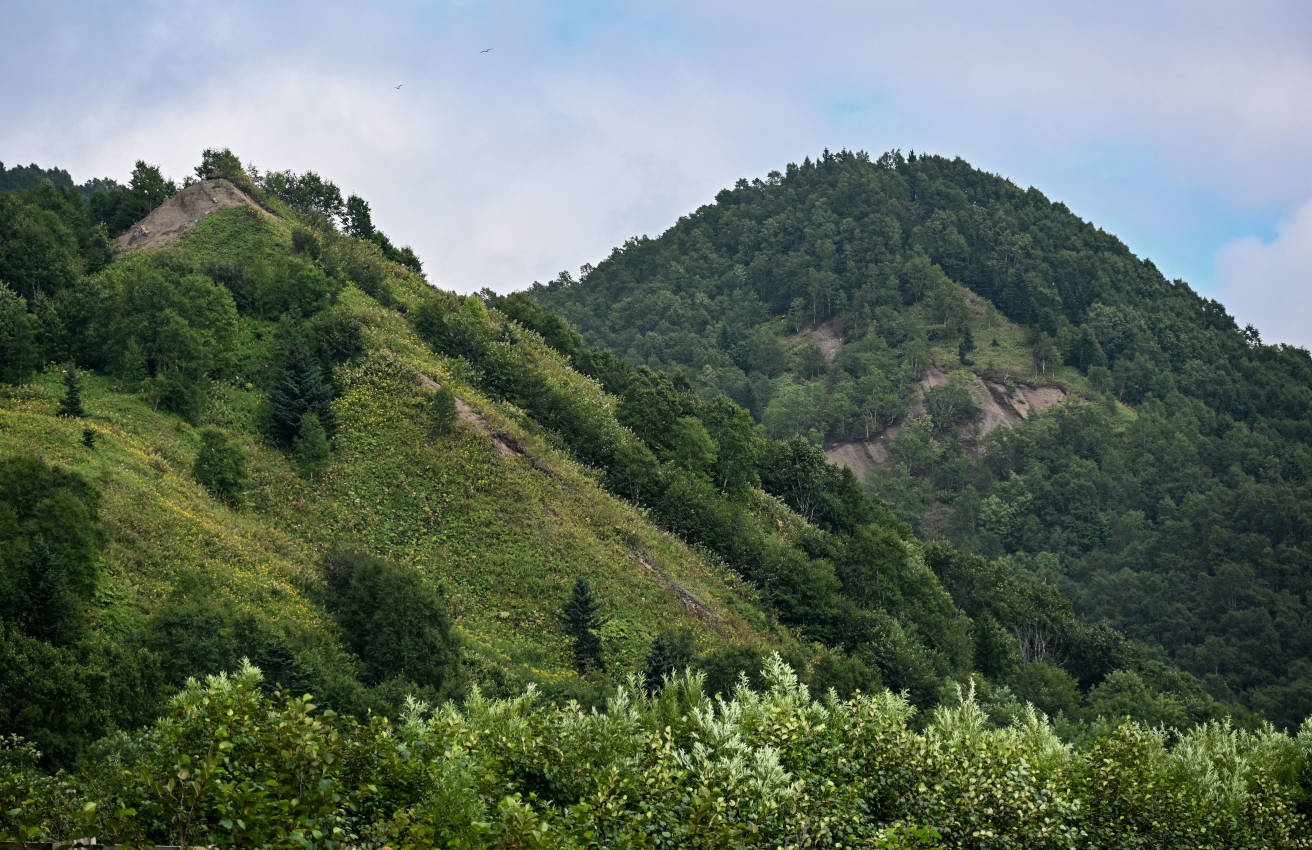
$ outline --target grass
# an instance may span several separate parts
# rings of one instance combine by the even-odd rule
[[[992,303],[962,285],[955,284],[964,297],[970,311],[970,326],[976,349],[968,356],[975,362],[971,369],[982,377],[1004,383],[1011,381],[1060,386],[1068,392],[1091,396],[1096,395],[1089,385],[1086,377],[1073,367],[1061,365],[1041,376],[1036,373],[1032,348],[1029,343],[1029,330],[1004,317]],[[932,346],[932,356],[935,363],[950,369],[959,364],[955,339]]]
[[[612,672],[639,668],[656,634],[665,629],[691,628],[703,646],[737,643],[776,645],[785,638],[755,604],[752,592],[723,565],[653,525],[642,511],[603,492],[592,474],[523,423],[522,414],[463,383],[459,366],[433,353],[412,334],[403,316],[347,285],[338,302],[362,320],[370,353],[339,376],[347,389],[335,404],[341,425],[330,463],[311,478],[303,474],[255,428],[263,390],[245,376],[215,384],[206,410],[194,426],[157,409],[103,375],[89,374],[84,384],[85,420],[57,418],[63,374],[54,369],[0,397],[0,454],[33,453],[85,475],[102,492],[102,521],[107,533],[102,583],[95,599],[93,626],[109,638],[131,632],[163,604],[186,577],[200,572],[214,581],[226,603],[298,629],[333,633],[332,621],[317,601],[323,589],[316,565],[329,546],[350,544],[414,568],[444,591],[470,651],[521,679],[556,685],[576,676],[557,614],[576,578],[587,577],[600,596],[610,621],[602,634]],[[202,425],[224,428],[246,454],[250,484],[243,507],[234,509],[214,498],[190,475]],[[213,214],[176,247],[200,258],[237,250],[277,249],[286,229],[235,209]],[[420,373],[449,386],[496,431],[510,435],[528,454],[506,458],[474,423],[462,422],[448,435],[432,436],[422,420]],[[539,345],[535,356],[544,374],[605,406],[613,403],[594,382],[570,370],[554,353]],[[253,364],[271,351],[274,323],[242,318],[243,347]],[[394,272],[389,283],[400,305],[412,304],[425,295],[423,280]],[[81,445],[84,426],[97,434],[93,449]],[[697,599],[705,607],[691,612],[678,596]]]

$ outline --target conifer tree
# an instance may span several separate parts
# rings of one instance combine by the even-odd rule
[[[561,610],[565,631],[574,641],[575,668],[582,674],[591,669],[605,670],[599,631],[606,621],[602,615],[600,602],[591,590],[585,578],[579,578],[574,585],[569,599]]]
[[[976,347],[971,330],[968,325],[963,327],[958,350],[958,354],[959,362],[963,365],[973,365],[973,361],[969,355]]]
[[[662,688],[666,679],[677,671],[677,665],[669,643],[664,634],[660,634],[654,640],[646,662],[643,674],[644,685],[648,693],[653,695],[659,692]]]
[[[270,394],[273,436],[280,445],[290,448],[298,434],[302,432],[302,421],[307,414],[314,414],[327,440],[331,440],[337,429],[337,421],[331,406],[332,391],[307,348],[300,340],[296,340],[289,349],[281,370]]]
[[[66,370],[64,379],[65,395],[60,404],[58,415],[79,418],[85,417],[85,413],[80,396],[81,381],[75,366],[71,362]]]

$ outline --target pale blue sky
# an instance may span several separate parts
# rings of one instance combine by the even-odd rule
[[[1041,191],[1125,241],[1135,251],[1262,328],[1265,340],[1312,344],[1312,114],[1312,3],[1284,2],[941,2],[928,11],[913,3],[785,2],[408,2],[391,4],[212,2],[93,3],[0,1],[0,161],[65,166],[78,180],[104,175],[124,180],[139,157],[182,178],[207,146],[227,146],[262,169],[315,170],[371,202],[378,225],[418,251],[434,284],[461,291],[516,289],[601,258],[630,235],[657,234],[740,177],[756,177],[824,149],[915,149],[957,157]]]

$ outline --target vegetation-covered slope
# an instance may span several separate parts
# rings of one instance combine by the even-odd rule
[[[372,844],[723,846],[725,842],[827,844],[844,837],[893,847],[934,841],[1066,846],[1081,837],[1131,833],[1153,842],[1218,832],[1241,842],[1300,847],[1308,795],[1306,738],[1210,725],[1181,735],[1175,750],[1122,715],[1179,729],[1232,714],[1241,726],[1258,725],[1224,689],[1163,662],[1154,648],[1077,614],[1041,571],[1063,556],[1010,551],[992,562],[943,542],[928,543],[802,436],[768,440],[733,400],[593,347],[527,296],[465,298],[426,286],[414,255],[372,228],[366,203],[312,174],[256,173],[226,151],[206,151],[197,178],[232,180],[264,207],[230,206],[207,215],[167,246],[110,258],[111,215],[176,188],[140,162],[131,185],[91,193],[40,182],[41,169],[19,169],[20,190],[0,198],[0,544],[0,686],[25,698],[5,705],[2,732],[34,740],[44,757],[11,736],[0,749],[0,838],[100,833],[114,838],[270,846]],[[1020,330],[917,255],[907,268],[969,305],[953,347],[912,312],[895,347],[879,335],[901,313],[880,312],[842,367],[857,382],[918,351],[926,372],[951,354],[967,366],[966,328],[997,328],[1001,358],[1014,357]],[[930,476],[939,524],[986,552],[953,513],[988,477],[962,460],[962,430],[938,426],[961,399],[926,392],[926,419],[905,423],[889,457]],[[599,714],[482,696],[392,725],[409,695],[437,702],[469,692],[515,695],[526,685],[598,705],[602,688],[639,669],[642,675]],[[823,355],[810,376],[800,358],[772,380],[811,382],[824,394],[839,382]],[[817,704],[777,660],[761,665],[763,648],[778,647],[812,688],[836,692]],[[189,676],[238,667],[246,656],[264,671],[196,683]],[[768,353],[789,330],[770,319],[752,332]],[[1143,422],[1152,411],[1115,408],[1124,421]],[[698,674],[662,689],[667,676],[691,666]],[[309,691],[343,714],[315,714]],[[77,773],[51,776],[39,768],[80,763]],[[919,523],[914,497],[893,506]],[[1034,716],[1026,700],[1055,715],[1053,725]]]
[[[0,273],[31,298],[6,287],[6,365],[15,373],[0,399],[0,456],[19,522],[10,527],[0,506],[0,535],[15,545],[4,559],[8,651],[0,666],[7,692],[33,688],[33,713],[12,707],[4,731],[33,737],[50,759],[63,763],[100,732],[147,721],[185,677],[231,669],[246,655],[261,666],[272,684],[314,692],[342,711],[391,710],[406,691],[455,696],[474,682],[495,692],[516,692],[527,682],[588,697],[594,687],[577,673],[558,613],[578,578],[589,580],[607,619],[600,632],[603,655],[615,675],[641,668],[657,634],[687,632],[688,652],[788,644],[735,576],[607,493],[518,412],[489,400],[413,334],[403,314],[437,296],[415,273],[386,261],[375,246],[340,234],[271,194],[266,200],[281,217],[234,205],[206,216],[170,247],[123,256],[102,267],[87,263],[74,238],[59,244],[70,274],[44,283],[13,262]],[[370,615],[420,633],[429,617],[453,618],[465,661],[448,669],[423,673],[369,660],[326,582],[327,553],[353,550],[387,560],[442,594],[438,612],[405,607],[403,598]],[[67,474],[90,488],[92,513],[66,516],[65,503],[27,504],[22,495],[31,467]],[[281,431],[292,378],[320,387],[321,436],[332,436],[331,452],[315,458],[303,428]],[[93,540],[75,553],[92,580],[61,591],[69,565],[48,525],[83,524]],[[210,442],[240,458],[230,486],[208,482],[196,461]],[[68,618],[49,630],[24,613],[55,591],[67,597]],[[35,685],[54,665],[86,692],[88,708]],[[17,208],[47,195],[79,202],[46,186],[0,200]],[[438,384],[457,398],[462,412],[453,419],[440,416]],[[544,357],[546,380],[568,382],[568,369]],[[63,411],[70,380],[78,389],[81,411]],[[26,234],[9,231],[8,257],[20,254]],[[42,546],[56,546],[53,561],[27,562]],[[134,700],[113,699],[121,681]]]
[[[591,344],[608,346],[641,362],[679,370],[704,391],[725,391],[748,407],[772,436],[799,434],[829,445],[868,437],[899,421],[898,439],[886,442],[887,462],[867,483],[912,525],[1060,586],[1087,616],[1105,619],[1202,677],[1218,698],[1237,698],[1284,724],[1295,725],[1312,705],[1312,671],[1307,670],[1312,487],[1312,361],[1304,350],[1261,344],[1253,328],[1239,329],[1221,306],[1162,276],[1111,236],[1078,219],[1062,205],[956,160],[825,152],[821,159],[730,188],[657,239],[633,239],[576,282],[567,274],[531,293],[575,324]],[[934,368],[972,372],[999,388],[1024,380],[1057,385],[1085,400],[983,441],[972,437],[971,375],[925,396],[925,416],[903,419],[918,403],[915,388]],[[828,359],[816,336],[838,337]]]

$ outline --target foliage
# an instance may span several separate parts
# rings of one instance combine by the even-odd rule
[[[925,408],[933,424],[935,431],[942,433],[953,432],[959,427],[975,418],[978,412],[975,402],[968,388],[956,383],[949,383],[926,390],[923,397]]]
[[[38,325],[34,316],[28,312],[26,299],[14,292],[7,284],[0,280],[0,381],[11,384],[23,384],[41,363],[42,355],[37,336]]]
[[[0,713],[0,735],[20,736],[36,745],[44,768],[69,767],[97,740],[115,728],[131,728],[153,719],[163,695],[157,657],[149,652],[99,645],[91,637],[70,645],[59,645],[22,631],[12,624],[0,621],[0,686],[9,697]]]
[[[189,682],[152,730],[109,745],[115,756],[95,769],[54,783],[35,778],[23,749],[5,751],[16,767],[0,785],[5,801],[26,800],[0,821],[0,837],[48,837],[66,823],[131,842],[271,846],[386,844],[398,847],[520,847],[931,846],[1062,848],[1077,846],[1215,846],[1308,847],[1312,825],[1298,803],[1305,798],[1310,726],[1296,740],[1267,730],[1248,734],[1219,723],[1185,730],[1172,745],[1162,733],[1129,722],[1109,729],[1082,747],[1063,744],[1046,718],[1030,709],[1003,726],[991,725],[971,690],[921,720],[904,699],[888,692],[817,700],[776,655],[764,664],[761,694],[742,687],[727,698],[710,699],[698,675],[681,673],[650,695],[635,680],[615,690],[604,711],[549,706],[531,689],[517,698],[494,700],[475,694],[461,708],[413,704],[399,721],[355,721],[318,710],[311,698],[262,693],[260,672],[247,665],[233,674]]]
[[[357,195],[350,195],[345,202],[344,229],[347,234],[356,237],[367,238],[373,235],[375,231],[372,222],[369,204]]]
[[[98,524],[99,494],[83,477],[26,454],[0,458],[0,619],[19,625],[27,633],[44,640],[67,643],[77,636],[81,606],[91,597],[96,585],[103,534]]]
[[[678,633],[660,633],[653,641],[642,672],[642,683],[649,696],[659,693],[666,683],[691,664],[695,657],[692,634],[686,630]]]
[[[247,483],[245,455],[239,446],[229,441],[227,435],[220,429],[210,427],[200,430],[201,446],[193,466],[193,473],[197,481],[221,498],[233,504],[239,504],[243,501],[244,489]]]
[[[92,221],[102,224],[109,236],[119,236],[177,192],[177,186],[173,181],[164,178],[159,168],[138,160],[135,164],[128,187],[113,184],[91,194],[87,203],[87,213]]]
[[[81,401],[81,380],[74,365],[69,363],[64,370],[64,379],[65,393],[60,403],[58,415],[74,418],[83,418],[86,414]]]
[[[72,284],[81,272],[81,260],[74,232],[56,212],[42,208],[22,195],[0,194],[0,279],[13,288],[16,293],[30,302],[40,295],[50,295]]]
[[[454,427],[458,417],[458,410],[455,396],[448,387],[443,386],[435,389],[426,405],[429,429],[435,435],[449,434]]]
[[[332,408],[332,389],[322,376],[319,366],[311,356],[306,345],[297,338],[291,342],[269,396],[269,406],[271,414],[271,434],[276,442],[290,449],[298,438],[311,441],[313,445],[306,444],[306,451],[319,451],[321,440],[325,446],[337,430],[337,420]],[[314,425],[307,424],[308,417],[314,417]]]
[[[298,431],[292,442],[292,455],[302,470],[308,472],[316,471],[326,464],[330,457],[331,449],[327,433],[316,413],[306,413],[301,417]]]
[[[461,691],[460,645],[442,596],[414,570],[352,549],[336,549],[326,554],[323,567],[329,595],[326,602],[342,630],[346,645],[361,658],[364,665],[362,679],[374,685],[393,678],[402,678],[421,686],[430,697],[456,696]]]
[[[828,259],[821,241],[845,230],[815,206],[816,259],[801,240],[777,303],[750,293],[768,261],[723,265],[701,338],[673,330],[683,318],[679,296],[653,302],[670,327],[652,327],[625,357],[587,346],[569,324],[526,297],[465,298],[429,289],[379,233],[366,241],[336,232],[329,185],[320,180],[301,209],[270,189],[263,199],[281,218],[228,209],[207,218],[171,249],[129,256],[96,271],[93,238],[58,194],[22,195],[22,202],[49,210],[72,237],[73,275],[18,301],[42,359],[72,357],[83,366],[92,422],[56,420],[58,374],[46,371],[0,398],[0,444],[72,465],[104,491],[108,543],[93,597],[63,594],[59,580],[40,585],[49,600],[67,600],[91,629],[8,626],[6,687],[41,696],[11,728],[39,739],[49,764],[68,764],[110,727],[132,728],[157,706],[158,682],[234,668],[245,655],[265,669],[265,695],[221,705],[257,707],[246,740],[264,740],[260,720],[278,714],[308,742],[318,734],[267,691],[320,694],[325,704],[361,717],[395,709],[409,693],[444,700],[471,678],[492,695],[516,694],[532,680],[552,699],[599,706],[604,673],[570,671],[571,640],[551,625],[574,576],[605,584],[608,621],[588,630],[612,671],[684,666],[706,672],[706,691],[731,695],[741,673],[759,689],[762,646],[781,646],[809,684],[843,695],[892,687],[928,708],[969,678],[989,690],[991,716],[1021,717],[1017,694],[1061,714],[1057,728],[1076,741],[1096,741],[1120,715],[1179,726],[1220,717],[1237,689],[1204,668],[1207,652],[1228,668],[1235,658],[1213,642],[1189,659],[1198,679],[1083,613],[1105,616],[1115,584],[1105,578],[1069,604],[1072,564],[1095,574],[1104,563],[1081,548],[1115,538],[1117,564],[1134,565],[1149,527],[1177,541],[1223,510],[1251,524],[1250,495],[1280,518],[1270,565],[1285,570],[1289,597],[1262,598],[1282,634],[1297,635],[1298,489],[1285,502],[1245,483],[1300,482],[1306,454],[1276,451],[1299,427],[1300,395],[1256,363],[1265,356],[1296,379],[1299,356],[1245,344],[1252,379],[1270,394],[1270,415],[1223,423],[1194,401],[1213,374],[1197,365],[1167,375],[1151,317],[1094,302],[1081,324],[1053,313],[1037,276],[1034,320],[1011,326],[964,286],[961,224],[914,206],[865,220],[867,267],[848,270],[847,248]],[[577,833],[650,843],[913,843],[933,823],[948,836],[1064,821],[1075,797],[1022,784],[1052,745],[1025,752],[1024,769],[995,771],[1011,744],[983,745],[977,760],[950,755],[978,724],[963,707],[938,738],[919,738],[937,719],[900,727],[913,775],[881,762],[854,766],[860,777],[890,777],[892,798],[797,766],[860,749],[850,739],[821,754],[786,753],[780,767],[801,785],[774,777],[757,797],[719,796],[717,782],[746,787],[728,766],[792,739],[759,718],[717,762],[721,726],[681,717],[685,705],[709,720],[751,716],[756,693],[705,705],[687,677],[671,696],[652,696],[651,732],[619,753],[613,789],[571,810],[591,773],[558,753],[577,740],[561,728],[610,722],[538,707],[546,759],[507,702],[483,700],[511,723],[487,745],[444,737],[425,752],[382,732],[331,761],[373,778],[374,791],[334,786],[333,814],[308,814],[269,791],[300,745],[223,767],[240,799],[215,804],[244,823],[203,827],[231,842],[290,842],[298,823],[350,841],[571,841]],[[1075,462],[1022,443],[1006,444],[974,467],[956,435],[913,420],[890,451],[921,526],[1002,561],[913,542],[908,529],[808,440],[876,433],[912,406],[904,390],[955,351],[971,328],[1003,340],[996,357],[1017,375],[1044,337],[1052,340],[1056,374],[1082,388],[1081,363],[1125,400],[1188,388],[1170,407],[1105,408],[1110,439],[1061,421],[1050,440],[1075,450]],[[180,748],[149,762],[159,731],[111,738],[90,757],[95,783],[131,764],[139,783],[96,810],[124,818],[100,827],[132,840],[148,830],[128,812],[179,772]],[[193,484],[195,449],[205,439],[149,402],[219,424],[249,456],[244,510],[233,512]],[[1237,635],[1244,627],[1217,603],[1257,583],[1240,570],[1247,532],[1219,521],[1220,548],[1191,551],[1225,574],[1206,585],[1213,620]],[[1123,442],[1163,458],[1143,482],[1158,507],[1108,514]],[[342,597],[312,565],[343,541],[380,556],[351,587],[356,627],[333,605]],[[1296,723],[1312,671],[1294,661],[1283,677],[1242,691],[1251,704]],[[269,388],[268,432],[281,447],[329,449],[329,416],[338,424],[330,475],[298,477],[291,458],[259,442],[261,388]],[[182,806],[153,810],[152,840],[200,834],[203,789]],[[432,380],[470,405],[467,423],[434,441],[429,431]],[[1196,504],[1194,454],[1221,448],[1210,478],[1234,483],[1242,499]],[[631,763],[652,779],[640,828],[587,820],[594,811],[622,812],[641,799],[622,778]],[[640,274],[704,277],[702,262],[734,249],[709,232],[699,253]],[[712,353],[699,367],[659,372],[663,345],[696,353],[702,339]],[[19,574],[58,576],[51,557],[32,544]],[[332,719],[340,743],[387,723]],[[459,622],[465,664],[440,654],[457,643],[436,610]],[[696,629],[702,655],[669,639],[680,625]],[[789,440],[769,443],[754,430],[753,412]],[[1052,836],[1037,825],[1010,843],[1043,845]],[[1170,611],[1152,622],[1166,634],[1189,621]],[[77,447],[81,426],[95,429],[97,452]],[[1005,261],[1038,272],[1022,244]],[[923,205],[954,196],[918,183]],[[442,675],[422,672],[425,656],[448,659]],[[1299,775],[1293,751],[1283,750],[1282,776]],[[50,790],[51,811],[68,813],[67,799]],[[946,419],[960,398],[941,393]],[[1156,561],[1174,579],[1179,562]]]
[[[603,670],[605,666],[599,632],[605,622],[600,601],[593,593],[586,579],[579,577],[573,586],[570,597],[562,607],[561,618],[565,633],[572,640],[575,666],[580,673],[593,669]]]
[[[578,281],[567,274],[529,291],[545,310],[557,310],[586,341],[647,366],[672,370],[703,393],[729,392],[776,440],[804,439],[816,445],[876,438],[893,423],[901,425],[884,464],[871,475],[871,491],[922,532],[990,557],[1006,557],[1016,573],[1058,587],[1090,621],[1105,620],[1131,638],[1160,647],[1219,698],[1262,712],[1289,729],[1302,718],[1300,695],[1312,694],[1312,669],[1297,662],[1312,651],[1306,615],[1308,481],[1312,471],[1312,359],[1302,349],[1268,345],[1182,281],[1169,281],[1114,237],[1077,218],[1065,206],[955,159],[842,151],[794,165],[765,179],[740,181],[657,239],[631,239]],[[967,429],[976,408],[966,383],[928,388],[930,368],[971,359],[974,372],[1017,401],[1017,379],[1062,385],[1074,403],[976,441]],[[782,454],[765,461],[761,481],[807,517],[816,516],[803,477],[769,473]],[[666,413],[634,430],[651,441],[676,418]],[[824,337],[839,349],[825,370],[810,346]],[[921,398],[929,417],[905,416]]]
[[[325,180],[315,173],[308,171],[301,176],[289,171],[276,172],[272,171],[265,173],[261,184],[262,188],[291,205],[295,209],[320,216],[324,222],[331,225],[342,214],[344,205],[340,190],[334,183]]]
[[[157,254],[131,256],[105,269],[91,281],[68,293],[61,303],[68,343],[78,354],[78,359],[121,377],[143,391],[154,404],[193,419],[204,401],[208,378],[222,376],[232,368],[238,318],[230,293],[207,276],[194,271],[185,259]]]
[[[160,681],[181,687],[188,677],[232,669],[247,656],[265,669],[267,686],[318,694],[325,705],[358,715],[395,711],[409,693],[444,699],[444,693],[394,676],[373,684],[334,620],[315,565],[323,551],[344,539],[410,566],[429,591],[441,586],[465,651],[454,684],[471,678],[491,693],[513,693],[536,681],[555,698],[594,701],[597,688],[573,672],[569,642],[552,624],[573,576],[605,577],[610,621],[602,634],[609,668],[623,672],[640,664],[657,630],[723,628],[711,642],[784,640],[734,575],[597,487],[594,471],[581,468],[534,420],[482,393],[467,365],[433,354],[409,331],[405,314],[439,293],[383,256],[378,246],[337,234],[269,195],[272,217],[233,207],[208,216],[167,249],[127,254],[98,269],[71,224],[78,274],[32,299],[17,294],[4,302],[35,337],[35,364],[72,357],[82,379],[81,400],[96,416],[80,421],[58,419],[62,370],[35,371],[0,394],[0,458],[37,455],[96,484],[104,519],[92,587],[68,592],[55,540],[44,538],[54,557],[13,537],[4,521],[5,588],[41,596],[42,604],[8,624],[4,692],[28,694],[6,727],[41,743],[44,766],[108,763],[109,751],[88,752],[92,741],[113,727],[132,729],[160,708]],[[295,460],[258,439],[270,419],[260,402],[297,338],[328,390],[328,409],[350,425],[337,431],[331,475],[298,476]],[[503,358],[502,385],[532,391],[545,419],[605,453],[623,436],[596,385],[539,350],[522,368]],[[196,484],[195,463],[204,439],[190,424],[164,412],[166,405],[220,428],[245,456],[248,481],[240,513]],[[421,373],[432,376],[471,406],[470,424],[433,441],[427,431]],[[312,299],[284,298],[283,269],[312,268],[330,283]],[[54,534],[84,529],[77,511],[55,506]],[[293,253],[294,226],[315,230],[322,251]],[[38,193],[22,201],[45,204],[64,222],[64,201]],[[23,623],[49,639],[22,634]],[[90,430],[95,452],[81,447]]]
[[[195,176],[201,180],[223,178],[230,180],[242,187],[249,189],[252,183],[243,169],[239,158],[228,148],[219,149],[207,148],[202,153],[201,163],[194,170]]]
[[[308,255],[312,259],[316,260],[320,258],[322,251],[322,244],[313,230],[300,226],[294,226],[292,230],[292,248],[295,253]]]

